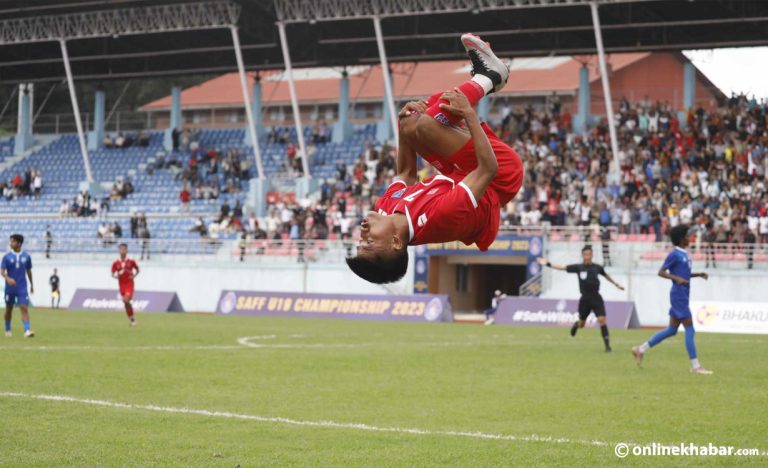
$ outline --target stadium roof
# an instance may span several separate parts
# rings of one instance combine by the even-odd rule
[[[578,71],[584,61],[597,62],[595,57],[560,57],[523,58],[510,61],[510,81],[499,96],[547,95],[553,92],[561,94],[574,94],[578,86]],[[437,89],[450,89],[457,81],[457,76],[464,77],[468,75],[469,64],[466,60],[458,61],[420,62],[415,64],[405,63],[394,66],[394,93],[399,99],[420,98],[431,94]],[[182,91],[182,102],[185,109],[199,109],[243,107],[243,100],[239,86],[237,73],[228,73]],[[294,69],[298,99],[303,103],[325,103],[338,101],[341,69],[325,68]],[[373,101],[380,102],[383,97],[383,80],[379,65],[352,67],[348,69],[350,84],[350,95],[357,101],[368,102]],[[275,71],[262,74],[262,94],[265,105],[286,104],[291,100],[284,72]],[[650,53],[611,54],[608,59],[614,73],[648,57]],[[169,110],[172,97],[167,96],[143,106],[141,110]],[[595,66],[590,69],[590,82],[600,80]]]
[[[0,0],[0,84],[63,80],[64,70],[57,38],[66,37],[76,80],[96,80],[227,72],[237,70],[228,24],[238,25],[247,70],[284,68],[275,22],[285,21],[294,67],[304,67],[375,64],[379,62],[371,18],[380,15],[389,62],[405,62],[460,59],[465,55],[456,36],[465,30],[481,34],[490,40],[499,54],[507,57],[590,54],[595,52],[595,39],[587,0],[207,0],[191,3],[187,0]],[[650,51],[768,44],[768,1],[705,0],[685,1],[662,0],[598,0],[606,52]]]

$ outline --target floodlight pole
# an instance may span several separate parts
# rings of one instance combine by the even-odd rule
[[[308,155],[306,150],[300,113],[297,98],[293,76],[290,55],[285,28],[285,23],[281,21],[277,23],[285,67],[285,71],[287,75],[293,113],[299,147],[300,152],[302,156],[302,162],[304,177],[310,178]]]
[[[381,27],[381,21],[378,15],[372,17],[381,65],[386,96],[386,105],[388,106],[390,123],[394,137],[394,141],[396,145],[399,140],[399,130],[397,118],[397,113],[395,110],[393,90],[389,67]]]
[[[597,3],[591,1],[590,6],[596,42],[598,51],[598,56],[600,72],[609,130],[611,147],[615,168],[616,182],[619,183],[620,168],[618,143],[615,125],[609,79],[607,71],[603,41]]]
[[[94,181],[93,174],[91,168],[81,117],[72,75],[66,42],[64,39],[59,39],[61,50],[64,63],[69,92],[77,130],[79,143],[86,173],[87,182],[91,185]]]
[[[253,152],[257,169],[258,178],[263,179],[264,175],[260,151],[259,142],[255,126],[253,113],[249,96],[247,82],[242,55],[241,47],[238,30],[233,24],[230,28],[232,36],[242,91],[248,125],[248,129],[253,147]]]

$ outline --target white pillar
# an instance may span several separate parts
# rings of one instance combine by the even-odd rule
[[[609,80],[606,63],[597,4],[593,2],[590,4],[597,47],[601,79],[610,136],[611,149],[613,154],[615,169],[616,182],[619,182],[618,177],[620,173],[619,154],[618,144],[613,111]]]
[[[394,104],[394,97],[388,63],[381,28],[381,22],[379,16],[373,16],[373,21],[376,38],[382,71],[385,90],[385,95],[389,112],[389,117],[391,122],[392,130],[394,137],[394,144],[397,145],[399,138],[399,130],[397,118],[397,113]]]
[[[81,120],[79,106],[77,100],[70,64],[66,43],[65,39],[61,39],[60,43],[65,69],[66,76],[76,125],[81,152],[85,169],[87,182],[91,185],[94,181],[91,168],[83,127]]]
[[[304,139],[303,131],[293,76],[290,56],[285,29],[285,25],[282,21],[277,23],[282,51],[284,59],[290,94],[293,113],[300,153],[301,152],[304,177],[310,178],[308,156]]]
[[[238,31],[236,26],[230,26],[238,68],[239,76],[241,85],[249,132],[251,139],[258,177],[260,179],[264,178],[264,174],[263,169],[260,151],[259,142],[256,131],[253,114],[249,97],[247,81],[245,73]]]

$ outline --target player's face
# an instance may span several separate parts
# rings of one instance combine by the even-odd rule
[[[21,244],[16,240],[14,239],[10,239],[9,244],[10,248],[15,251],[17,251],[21,248]]]
[[[361,224],[361,237],[358,246],[358,255],[365,257],[392,251],[393,249],[392,240],[395,235],[395,229],[394,225],[387,217],[374,212],[369,212],[363,220]]]
[[[121,257],[125,257],[127,255],[127,251],[128,251],[126,246],[120,246],[119,249],[119,254]]]
[[[592,250],[586,250],[582,252],[583,262],[586,264],[590,264],[592,261],[593,254]]]

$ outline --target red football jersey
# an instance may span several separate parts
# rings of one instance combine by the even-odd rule
[[[117,272],[118,276],[119,283],[133,283],[134,274],[140,269],[137,264],[132,258],[127,258],[124,260],[118,258],[118,259],[113,262],[111,270],[113,274]]]
[[[486,250],[495,239],[498,231],[500,219],[500,209],[498,197],[494,190],[488,190],[478,203],[468,186],[443,175],[438,175],[409,187],[402,181],[393,182],[383,196],[379,198],[374,208],[379,214],[388,215],[395,213],[403,213],[408,220],[411,245],[454,241],[458,240],[468,245],[475,243],[482,250]]]

